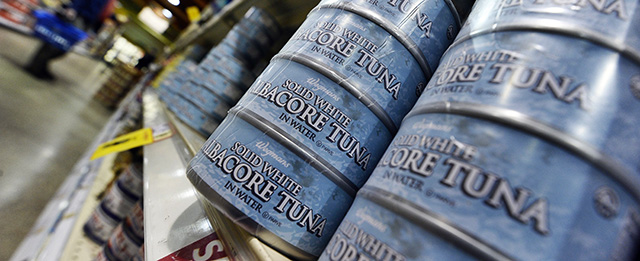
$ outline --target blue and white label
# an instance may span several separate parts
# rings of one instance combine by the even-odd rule
[[[614,255],[629,254],[614,252],[616,248],[639,240],[638,203],[629,191],[610,176],[595,168],[589,163],[563,149],[529,134],[497,124],[465,116],[442,114],[423,114],[408,118],[363,188],[374,188],[397,196],[405,202],[417,206],[445,219],[449,224],[516,259],[537,260],[563,259],[602,260],[610,259]],[[630,237],[626,230],[630,228],[634,231]]]
[[[421,51],[431,69],[435,70],[441,57],[444,52],[453,41],[461,27],[456,20],[455,11],[443,0],[357,0],[353,1],[337,0],[324,0],[317,6],[346,5],[359,11],[363,13],[373,12],[377,19],[383,20],[389,26],[388,30],[397,30],[401,31],[411,39]]]
[[[561,0],[478,0],[458,36],[463,37],[479,32],[502,27],[512,27],[529,28],[539,30],[558,31],[600,40],[608,41],[608,45],[614,46],[618,49],[630,49],[640,56],[640,2],[633,0]]]
[[[189,169],[190,175],[197,175],[197,179],[190,178],[198,190],[213,190],[245,215],[233,220],[249,218],[277,236],[311,255],[318,256],[331,237],[352,201],[354,199],[305,161],[253,126],[237,117],[228,117],[210,137],[190,163]]]
[[[445,101],[487,105],[514,110],[559,130],[597,149],[626,167],[629,173],[640,173],[640,136],[636,134],[640,124],[640,99],[636,96],[640,71],[639,66],[615,52],[587,41],[555,34],[530,32],[502,32],[478,36],[452,46],[443,57],[440,66],[425,89],[416,106]]]
[[[397,126],[418,98],[419,91],[423,89],[426,83],[426,78],[416,60],[402,44],[385,30],[374,23],[352,13],[336,9],[322,9],[312,12],[298,30],[280,52],[280,54],[292,54],[317,61],[327,68],[341,74],[344,80],[354,85],[359,91],[372,97],[374,101],[386,111]]]
[[[282,132],[292,136],[298,142],[333,166],[358,187],[363,185],[391,140],[392,134],[370,110],[359,100],[336,83],[303,65],[286,60],[274,60],[257,80],[238,104],[238,107],[245,108],[259,115],[269,122],[279,127]]]

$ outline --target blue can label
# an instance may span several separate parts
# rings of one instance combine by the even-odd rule
[[[278,38],[270,38],[267,33],[268,30],[264,24],[256,24],[256,23],[246,19],[242,19],[232,30],[240,31],[245,32],[243,33],[249,37],[246,39],[256,43],[258,47],[265,51],[271,48],[271,43]]]
[[[209,135],[218,127],[218,121],[202,111],[201,109],[191,102],[181,96],[176,94],[177,95],[165,95],[163,99],[167,105],[168,109],[175,113],[176,117],[192,128],[196,130],[205,136]]]
[[[468,260],[473,258],[437,235],[428,232],[419,226],[389,210],[359,195],[354,201],[352,206],[319,259],[323,261],[352,260]]]
[[[443,0],[422,0],[418,1],[398,0],[386,1],[372,0],[358,0],[354,1],[336,0],[324,0],[317,6],[327,6],[345,4],[358,10],[367,10],[361,13],[373,12],[377,18],[386,22],[383,26],[389,26],[388,30],[397,30],[401,31],[406,35],[419,47],[429,66],[433,71],[437,66],[440,58],[444,52],[453,41],[460,28],[455,15],[456,11],[451,9]]]
[[[353,198],[327,178],[310,164],[281,145],[275,140],[238,117],[227,117],[220,126],[210,137],[190,163],[189,172],[197,176],[196,180],[188,175],[195,187],[206,195],[208,190],[213,190],[240,211],[244,216],[233,217],[234,221],[250,219],[287,242],[312,255],[318,256],[331,237],[352,202]]]
[[[198,78],[189,80],[182,86],[181,91],[181,95],[186,97],[205,112],[212,115],[218,119],[223,119],[229,109],[229,105],[219,96],[207,88],[204,87]]]
[[[251,7],[244,16],[243,19],[248,21],[254,23],[255,26],[264,26],[270,38],[275,41],[280,35],[280,28],[276,20],[270,15],[261,9],[256,7]]]
[[[392,134],[368,108],[355,97],[334,82],[309,68],[297,63],[286,60],[274,60],[257,80],[238,104],[239,107],[245,108],[259,115],[267,121],[279,127],[283,133],[293,136],[296,141],[331,164],[356,186],[361,188],[392,138]]]
[[[351,83],[364,94],[371,96],[374,101],[386,111],[397,127],[405,115],[410,109],[418,98],[419,90],[423,89],[426,83],[426,79],[418,63],[404,46],[384,29],[361,17],[346,11],[335,9],[321,9],[312,12],[298,30],[283,48],[279,54],[293,54],[317,61],[329,69],[343,75],[343,80]]]
[[[248,34],[244,34],[239,31],[243,29],[236,25],[229,32],[225,37],[220,44],[213,48],[210,55],[217,54],[215,53],[229,55],[235,57],[244,61],[247,66],[249,66],[256,61],[262,57],[262,53],[256,44],[251,40],[253,39],[247,37]]]
[[[215,71],[208,72],[201,68],[196,75],[200,80],[203,87],[216,94],[221,98],[229,105],[234,105],[241,98],[245,91],[241,89],[236,85],[231,82],[224,76],[220,72]]]
[[[640,223],[638,203],[629,190],[610,176],[595,168],[589,163],[563,149],[529,134],[497,124],[465,116],[446,114],[423,114],[407,118],[399,132],[363,188],[381,191],[397,196],[397,203],[418,207],[443,218],[459,230],[495,248],[512,258],[530,260],[571,259],[592,260],[603,260],[632,253],[628,246],[639,242]]]
[[[636,131],[640,126],[640,99],[638,95],[640,72],[640,66],[613,51],[583,40],[559,35],[534,32],[502,32],[478,36],[452,46],[443,57],[441,64],[418,102],[417,106],[443,101],[458,102],[495,106],[514,110],[534,119],[560,130],[617,160],[631,172],[640,173],[640,162],[637,157],[640,153],[640,138]]]
[[[460,32],[459,37],[464,37],[471,34],[496,28],[507,27],[533,28],[540,30],[559,31],[593,39],[597,41],[603,40],[608,41],[610,45],[622,49],[631,48],[636,55],[640,55],[640,9],[640,2],[633,0],[615,0],[581,1],[573,0],[569,1],[549,0],[479,0],[475,5],[465,24]]]
[[[238,60],[231,56],[216,53],[212,56],[208,57],[201,62],[199,66],[205,70],[209,72],[216,71],[225,76],[232,82],[245,87],[246,88],[252,84],[255,79],[255,75]]]

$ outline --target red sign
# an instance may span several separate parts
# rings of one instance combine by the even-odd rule
[[[215,232],[209,235],[174,252],[163,258],[159,259],[159,261],[184,261],[188,260],[201,261],[205,261],[223,259],[227,260],[227,255],[224,249],[222,242],[218,237]]]

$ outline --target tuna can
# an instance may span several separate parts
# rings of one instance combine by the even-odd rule
[[[273,41],[275,41],[280,37],[281,31],[280,27],[277,22],[275,18],[265,11],[261,9],[254,6],[250,8],[244,16],[242,21],[247,21],[252,22],[255,26],[263,26],[268,34],[269,38]]]
[[[113,254],[109,249],[103,247],[98,253],[95,258],[94,261],[117,261],[116,257]]]
[[[144,239],[144,216],[142,204],[142,198],[135,205],[131,211],[127,216],[123,222],[123,223],[127,230],[131,231],[133,235],[134,235],[138,238]]]
[[[138,198],[142,196],[143,190],[143,180],[142,173],[134,163],[132,163],[125,167],[118,178],[124,190],[129,192]]]
[[[222,41],[222,42],[212,49],[213,53],[229,55],[243,61],[246,66],[249,67],[263,56],[261,49],[246,33],[244,28],[239,25],[236,25],[230,30]]]
[[[165,101],[167,104],[168,109],[175,113],[175,116],[193,129],[206,136],[210,135],[218,126],[218,119],[211,115],[205,112],[199,107],[192,102],[179,95],[174,95],[172,96],[168,96]]]
[[[106,209],[112,213],[120,219],[124,218],[129,212],[140,198],[128,190],[123,184],[121,180],[117,180],[115,184],[111,188],[102,200],[102,203]]]
[[[129,260],[131,261],[143,261],[145,260],[145,256],[144,243],[139,249],[136,255]]]
[[[636,249],[640,234],[640,184],[636,175],[623,177],[607,172],[606,168],[576,155],[572,150],[518,126],[494,122],[462,115],[433,113],[429,114],[410,114],[375,169],[370,178],[361,190],[370,192],[367,198],[450,242],[461,250],[482,259],[555,260],[626,260]],[[403,234],[397,235],[406,241],[429,243],[420,238],[405,239]],[[353,223],[366,221],[348,218]],[[417,259],[423,260],[428,258],[420,255]],[[355,213],[363,210],[351,209]],[[385,241],[395,239],[378,238]]]
[[[460,32],[459,38],[465,39],[472,36],[494,31],[513,30],[536,30],[552,32],[584,38],[622,53],[640,62],[640,2],[633,0],[583,0],[579,1],[537,0],[479,0],[473,9],[464,27]]]
[[[520,32],[511,31],[480,35],[453,45],[443,57],[441,64],[426,88],[416,106],[430,105],[430,112],[458,111],[462,113],[479,117],[491,117],[503,121],[517,122],[524,128],[535,129],[547,136],[555,137],[556,142],[575,147],[582,156],[605,165],[615,172],[640,173],[640,137],[637,133],[640,122],[640,66],[619,53],[588,41],[561,35],[529,31]]]
[[[239,99],[241,98],[245,91],[230,81],[224,76],[217,71],[207,72],[201,69],[196,76],[199,77],[199,81],[202,86],[214,93],[224,100],[227,104],[232,105],[236,104]]]
[[[457,35],[461,25],[460,18],[453,3],[449,0],[390,1],[382,1],[360,0],[353,1],[337,0],[323,0],[315,9],[332,8],[341,9],[361,16],[377,24],[403,43],[405,47],[417,60],[426,76],[430,77],[437,66],[441,56]],[[474,1],[467,1],[466,5],[471,6]]]
[[[232,115],[224,120],[191,161],[187,170],[187,176],[197,190],[205,196],[215,207],[240,226],[269,246],[294,259],[310,259],[317,258],[344,216],[355,195],[340,186],[321,163],[308,155],[299,153],[296,143],[274,131],[263,131],[270,127],[244,114]],[[263,129],[255,128],[262,125]]]
[[[237,24],[233,27],[231,31],[235,31],[249,40],[262,50],[266,51],[271,48],[272,43],[278,38],[272,38],[268,35],[267,30],[264,25],[257,24],[249,20],[243,19]],[[266,52],[262,52],[263,56]]]
[[[182,86],[180,94],[186,97],[197,106],[203,110],[204,112],[213,116],[217,119],[222,119],[226,114],[230,107],[228,103],[224,101],[224,99],[209,89],[203,86],[201,80],[196,77],[195,78],[188,80],[188,82]]]
[[[84,223],[83,229],[88,238],[96,243],[101,245],[105,243],[111,234],[114,229],[118,224],[121,220],[114,214],[104,207],[104,203],[100,203],[94,210],[85,224]]]
[[[372,111],[344,88],[325,76],[301,64],[287,60],[273,59],[271,63],[247,92],[233,110],[240,110],[252,116],[275,132],[292,140],[302,149],[301,153],[310,155],[317,160],[323,162],[353,194],[363,185],[393,137],[393,132],[386,127]]]
[[[252,84],[256,77],[242,62],[231,56],[219,54],[216,53],[212,56],[202,61],[199,66],[208,72],[216,71],[225,76],[232,82],[241,86],[246,89]]]
[[[393,206],[387,205],[368,199],[368,196],[376,196],[378,195],[361,189],[352,206],[320,257],[320,261],[351,260],[473,260],[474,256],[462,251],[441,235],[433,233],[421,225],[417,224],[412,220],[394,212]]]
[[[106,252],[112,253],[116,260],[121,261],[127,261],[131,258],[136,255],[143,242],[142,238],[137,238],[121,224],[114,229],[112,234],[107,242],[104,246]]]
[[[414,104],[425,85],[427,80],[417,61],[401,42],[391,35],[384,29],[371,21],[347,11],[336,9],[319,9],[311,12],[301,26],[276,57],[301,63],[325,75],[331,75],[332,79],[341,85],[370,108],[385,124],[393,125],[396,130],[402,119]]]

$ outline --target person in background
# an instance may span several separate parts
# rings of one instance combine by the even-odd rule
[[[89,30],[94,31],[100,28],[105,17],[109,15],[107,11],[113,11],[113,7],[114,0],[73,0],[70,5],[65,4],[55,9],[56,16],[62,20],[71,23],[78,28],[82,30]],[[49,80],[53,80],[54,77],[49,70],[49,62],[64,55],[66,51],[58,48],[50,43],[43,42],[30,61],[24,68],[27,72],[40,79]]]
[[[156,58],[154,49],[150,49],[150,50],[145,52],[144,56],[139,59],[135,67],[137,69],[141,71],[146,68],[153,62],[154,62]]]

